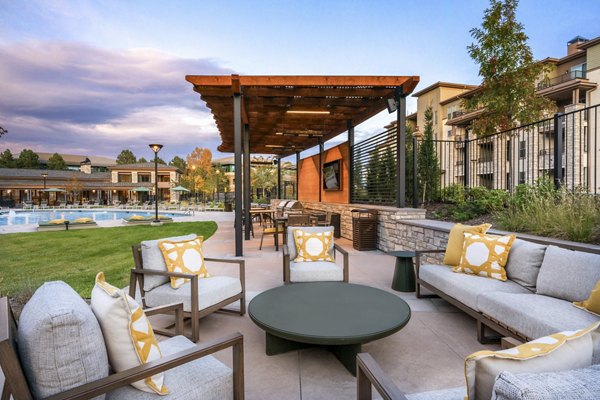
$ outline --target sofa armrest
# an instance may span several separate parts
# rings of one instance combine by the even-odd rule
[[[343,255],[343,281],[348,283],[349,279],[349,263],[348,252],[344,249],[338,244],[334,242],[334,255],[336,250],[338,252]]]
[[[283,244],[282,246],[283,258],[283,279],[285,284],[289,284],[290,282],[290,256],[289,249],[287,244]]]
[[[421,255],[424,254],[434,254],[445,253],[446,249],[428,249],[424,250],[416,250],[415,253],[415,271],[416,277],[418,280],[419,276],[419,272],[421,264]]]
[[[217,352],[232,346],[233,356],[233,399],[243,399],[244,395],[243,344],[243,337],[239,332],[214,341],[211,341],[160,359],[155,361],[113,374],[107,377],[66,391],[47,398],[47,400],[77,400],[89,399],[127,385],[145,378]]]
[[[406,397],[384,372],[370,354],[366,353],[359,353],[356,358],[357,368],[357,400],[372,400],[372,387],[374,387],[384,400],[406,400]]]
[[[132,298],[135,298],[136,287],[139,280],[140,286],[140,292],[142,300],[144,299],[145,293],[141,278],[146,275],[151,276],[161,276],[183,278],[188,279],[192,279],[197,275],[166,271],[152,270],[147,270],[139,268],[131,269],[130,275],[130,279],[129,294]]]

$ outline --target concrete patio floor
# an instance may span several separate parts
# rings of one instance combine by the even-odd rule
[[[411,306],[412,314],[410,322],[400,331],[388,337],[363,345],[363,351],[371,354],[404,392],[411,393],[460,386],[464,385],[464,357],[476,351],[486,349],[498,350],[498,345],[482,345],[477,342],[475,321],[441,299],[417,299],[413,293],[394,292],[390,287],[393,274],[395,258],[378,251],[360,252],[353,250],[351,242],[345,239],[337,239],[339,243],[350,253],[350,282],[380,288],[403,298]],[[289,352],[281,355],[269,356],[265,355],[265,334],[247,315],[242,316],[215,313],[200,321],[200,343],[235,331],[244,334],[245,383],[246,399],[351,399],[356,397],[356,380],[333,355],[325,350],[315,348]],[[262,291],[282,285],[282,254],[274,250],[273,237],[266,237],[262,251],[258,250],[261,228],[255,223],[256,238],[244,242],[244,258],[246,262],[246,287],[249,301]],[[206,256],[234,256],[233,213],[224,213],[219,216],[217,233],[205,242]],[[235,274],[235,267],[211,264],[208,269],[214,273]],[[231,365],[231,350],[226,350],[217,354],[218,359]],[[185,326],[189,331],[189,321]],[[163,322],[156,320],[155,325]]]

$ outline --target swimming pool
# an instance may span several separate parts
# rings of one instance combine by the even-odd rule
[[[102,221],[119,220],[134,215],[153,216],[155,212],[147,211],[131,211],[87,210],[50,210],[28,211],[14,211],[12,210],[7,213],[0,214],[0,226],[9,225],[37,224],[40,222],[46,222],[55,219],[64,219],[73,220],[79,218],[90,218],[95,221]],[[181,214],[168,213],[160,212],[160,215],[171,217],[181,216]]]

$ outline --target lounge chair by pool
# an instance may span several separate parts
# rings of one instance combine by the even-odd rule
[[[154,220],[154,216],[147,216],[133,215],[133,216],[126,218],[123,219],[124,223],[125,223],[129,225],[140,224],[149,224],[153,222]],[[159,220],[164,223],[166,223],[173,222],[173,218],[160,215],[159,216]]]
[[[90,228],[97,227],[97,223],[89,218],[79,218],[74,220],[58,219],[53,220],[46,222],[40,222],[38,225],[38,231],[58,231],[62,230],[85,229]],[[65,223],[68,222],[68,225]]]

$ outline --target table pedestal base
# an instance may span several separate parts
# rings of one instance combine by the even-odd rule
[[[307,348],[318,347],[325,348],[333,354],[353,376],[356,376],[356,355],[361,352],[361,344],[337,345],[318,345],[293,341],[281,338],[266,332],[266,353],[268,356],[280,354],[294,350],[298,350]]]

